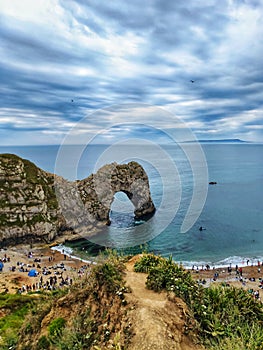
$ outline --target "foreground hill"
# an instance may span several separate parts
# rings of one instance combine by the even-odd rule
[[[205,350],[263,350],[263,312],[262,303],[243,290],[225,286],[204,288],[192,279],[190,273],[172,261],[148,254],[133,258],[125,263],[124,259],[112,253],[107,259],[87,270],[87,274],[69,287],[52,291],[22,295],[0,295],[1,316],[0,314],[0,349],[35,350],[74,350],[103,350],[107,349],[124,350]]]
[[[200,342],[195,331],[186,332],[186,327],[189,323],[190,314],[186,305],[182,300],[172,295],[168,296],[164,293],[156,293],[146,288],[146,274],[138,274],[133,271],[134,260],[125,265],[116,255],[111,255],[106,261],[92,268],[87,275],[68,288],[49,292],[45,292],[22,295],[0,295],[0,301],[2,308],[0,323],[0,330],[2,337],[1,349],[35,350],[48,349],[80,350],[85,349],[101,350],[110,349],[144,350],[148,349],[187,350],[199,350],[203,348],[196,343]]]

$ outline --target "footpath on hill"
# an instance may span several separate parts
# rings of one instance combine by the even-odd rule
[[[204,348],[194,343],[194,339],[183,334],[187,313],[187,307],[181,299],[174,297],[168,297],[166,293],[156,293],[146,288],[145,284],[147,275],[142,273],[137,273],[133,271],[134,264],[138,257],[135,257],[126,264],[127,269],[126,274],[126,285],[131,287],[132,292],[126,295],[127,300],[134,306],[129,313],[129,317],[132,323],[134,334],[131,340],[131,343],[128,349],[133,350],[137,349],[144,350],[200,350]]]

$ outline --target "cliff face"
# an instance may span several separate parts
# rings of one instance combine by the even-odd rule
[[[136,162],[120,165],[114,163],[106,165],[87,178],[80,181],[71,182],[42,170],[29,161],[10,154],[1,154],[0,159],[0,239],[1,243],[7,244],[30,239],[34,240],[43,239],[50,241],[63,231],[67,230],[87,236],[86,232],[99,228],[103,224],[109,224],[110,207],[113,201],[115,193],[121,191],[127,194],[134,206],[135,219],[147,219],[156,212],[150,194],[148,178],[143,168]]]
[[[14,155],[8,154],[2,154],[0,157],[0,238],[3,243],[13,243],[18,240],[21,241],[31,238],[35,240],[44,236],[48,240],[52,240],[58,232],[59,228],[62,224],[58,209],[58,204],[54,190],[54,175],[43,171],[27,160],[22,159]]]

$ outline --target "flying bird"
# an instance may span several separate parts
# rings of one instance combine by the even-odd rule
[[[71,102],[74,102],[73,98],[72,100],[71,98]]]
[[[194,80],[190,80],[191,84],[192,83],[196,82]]]

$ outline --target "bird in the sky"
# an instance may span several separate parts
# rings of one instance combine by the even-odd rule
[[[71,102],[74,102],[73,98],[72,100],[71,98]]]
[[[191,84],[192,83],[196,82],[194,80],[190,80]]]

